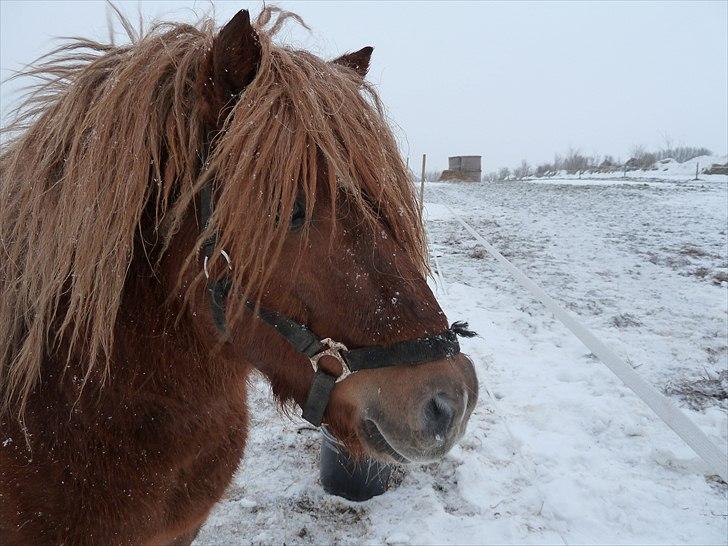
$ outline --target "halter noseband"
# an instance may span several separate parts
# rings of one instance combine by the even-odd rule
[[[275,329],[295,350],[308,358],[315,373],[303,410],[302,417],[315,426],[320,426],[331,393],[336,383],[350,374],[361,370],[420,363],[443,359],[456,355],[460,352],[457,336],[471,337],[475,335],[465,322],[456,322],[441,334],[396,343],[386,346],[369,346],[350,350],[343,344],[328,338],[321,339],[304,325],[278,312],[262,308],[255,310],[255,306],[248,302],[248,307],[260,319]],[[207,264],[215,251],[218,236],[214,234],[202,244],[203,266],[208,281],[207,288],[210,294],[212,317],[219,332],[226,332],[225,303],[232,284],[228,274],[216,280],[210,280]],[[208,183],[201,188],[200,196],[201,214],[203,229],[208,227],[213,210],[212,184]],[[325,356],[331,356],[340,362],[343,371],[338,377],[319,367],[318,361]],[[225,250],[219,250],[227,263],[228,269],[232,269],[231,259]]]

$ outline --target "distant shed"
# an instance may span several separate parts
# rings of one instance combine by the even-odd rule
[[[440,177],[440,181],[453,180],[474,181],[479,182],[482,176],[481,159],[482,156],[476,155],[471,155],[467,156],[457,156],[449,157],[449,169],[442,172]]]

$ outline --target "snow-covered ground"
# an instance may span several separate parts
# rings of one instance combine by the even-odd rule
[[[445,200],[505,255],[636,368],[640,374],[669,396],[724,450],[728,443],[728,314],[728,176],[702,176],[699,182],[667,171],[661,180],[657,171],[646,181],[555,179],[494,184],[452,183],[429,184],[426,195],[429,237],[444,282],[432,282],[451,321],[466,319],[481,336],[461,343],[476,363],[483,392],[465,437],[442,462],[400,469],[389,492],[364,503],[353,503],[324,494],[317,475],[318,435],[301,420],[292,421],[278,414],[264,381],[254,379],[250,396],[263,411],[254,417],[248,450],[234,483],[199,535],[196,544],[330,543],[401,544],[584,544],[726,544],[728,535],[728,487],[707,473],[701,460],[559,323],[504,274],[440,204]],[[717,397],[696,395],[706,384]]]

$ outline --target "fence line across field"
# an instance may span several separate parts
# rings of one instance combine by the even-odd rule
[[[728,458],[690,418],[638,374],[613,351],[600,340],[573,315],[564,309],[539,286],[528,278],[444,201],[442,191],[432,188],[441,197],[440,201],[475,240],[482,244],[496,260],[498,264],[535,298],[541,302],[561,322],[631,390],[645,403],[707,464],[711,472],[717,475],[724,481],[728,481]]]

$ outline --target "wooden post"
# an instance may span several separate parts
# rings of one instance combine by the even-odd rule
[[[623,167],[623,178],[626,179],[627,177],[627,167],[626,162]]]
[[[696,162],[696,169],[695,178],[694,180],[698,181],[699,166],[699,162]]]
[[[422,213],[424,204],[424,188],[425,178],[426,158],[426,154],[423,154],[422,161],[421,181],[420,194],[420,213]]]

